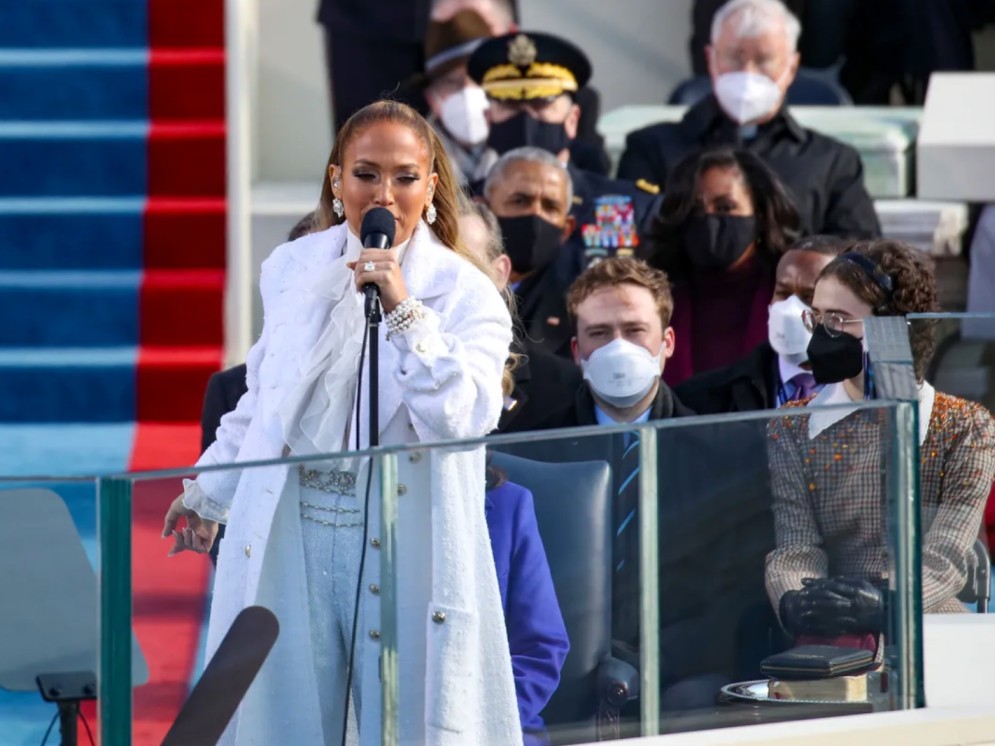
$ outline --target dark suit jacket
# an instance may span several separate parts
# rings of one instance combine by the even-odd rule
[[[215,440],[218,427],[223,416],[234,409],[242,395],[247,391],[246,376],[247,367],[244,363],[211,375],[205,393],[201,422],[202,430],[201,446],[203,453]]]
[[[739,128],[720,108],[714,96],[711,95],[689,109],[680,122],[655,124],[630,133],[618,169],[619,179],[644,179],[663,186],[676,164],[685,157],[707,147],[722,145],[743,147],[761,157],[784,182],[797,207],[805,234],[827,234],[865,238],[880,236],[880,227],[873,203],[864,186],[862,164],[858,153],[851,147],[832,138],[802,127],[785,108],[771,121],[760,126],[756,138],[739,143]]]
[[[572,402],[566,407],[547,418],[537,429],[557,429],[598,425],[595,413],[595,401],[587,383],[583,382],[576,391]],[[674,395],[673,391],[661,381],[660,387],[652,405],[649,420],[653,421],[667,419],[674,417],[694,416],[696,414]],[[571,461],[589,460],[585,458],[570,458]]]
[[[699,414],[713,414],[752,411],[777,408],[776,392],[780,383],[777,362],[777,355],[766,340],[742,359],[726,367],[697,374],[677,386],[675,390],[679,398]]]
[[[766,456],[766,422],[733,422],[719,421],[657,430],[659,490],[658,523],[660,599],[661,687],[666,687],[694,675],[721,674],[730,680],[760,677],[759,661],[770,652],[768,631],[776,625],[764,587],[764,558],[774,545]],[[556,462],[606,460],[618,467],[618,436],[596,434],[582,437],[572,436],[497,448],[533,460]],[[613,595],[613,637],[628,645],[638,644],[639,576],[617,575]],[[578,391],[574,404],[543,424],[549,429],[595,425],[594,402],[586,383]],[[651,421],[695,415],[663,384],[651,410]],[[626,556],[627,564],[638,559]]]
[[[317,19],[320,24],[340,35],[347,34],[364,38],[375,38],[382,42],[402,42],[423,44],[431,10],[432,0],[379,0],[372,2],[365,0],[320,0]]]
[[[523,333],[531,350],[536,350],[570,359],[570,341],[573,335],[573,326],[566,307],[566,294],[572,279],[567,273],[566,267],[555,261],[549,266],[524,279],[515,291],[517,310]],[[561,254],[567,250],[565,246],[560,249]]]
[[[582,381],[580,370],[573,361],[543,350],[526,338],[523,342],[515,341],[514,348],[517,353],[523,356],[513,374],[515,386],[502,412],[497,431],[501,433],[523,432],[538,429],[551,415],[564,409],[570,405]]]
[[[244,363],[211,375],[206,388],[201,420],[202,434],[201,439],[202,453],[216,440],[216,432],[224,415],[235,409],[240,398],[247,391],[246,376],[248,367]],[[220,543],[220,539],[224,537],[225,525],[219,526],[218,535],[210,551],[211,561],[216,564]]]

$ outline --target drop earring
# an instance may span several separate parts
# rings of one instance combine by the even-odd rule
[[[336,196],[332,202],[332,209],[334,213],[338,218],[342,218],[344,215],[344,205],[341,199]],[[340,189],[340,182],[336,179],[332,184],[334,190]]]
[[[434,204],[435,203],[431,203],[426,210],[425,217],[426,222],[430,225],[434,224],[437,218],[437,210]]]

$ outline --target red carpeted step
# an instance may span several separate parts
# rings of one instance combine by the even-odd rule
[[[225,57],[223,49],[209,48],[205,49],[152,49],[149,63],[149,115],[153,122],[165,122],[181,120],[223,120],[225,116]]]
[[[148,193],[151,197],[172,196],[222,197],[226,195],[225,151],[225,126],[223,122],[206,121],[165,124],[152,122],[149,130],[148,151]]]
[[[223,299],[225,278],[223,270],[150,270],[143,275],[140,293],[140,343],[144,346],[179,346],[198,345],[219,346],[223,345]]]
[[[199,423],[207,382],[210,376],[221,368],[223,356],[222,349],[217,347],[140,348],[138,356],[137,377],[137,419],[139,423],[159,422],[164,423]],[[194,454],[186,463],[194,463],[198,454]]]
[[[170,541],[161,537],[164,516],[169,504],[182,490],[181,478],[135,480],[132,492],[133,517],[132,573],[134,630],[149,667],[149,683],[134,690],[133,741],[137,746],[160,744],[187,695],[190,676],[197,655],[205,605],[204,594],[210,563],[206,557],[189,553],[167,558]],[[192,464],[199,454],[200,428],[194,424],[141,423],[138,427],[129,468],[133,470],[162,469]]]
[[[148,269],[182,269],[201,268],[224,269],[226,260],[226,201],[220,198],[208,199],[200,198],[180,199],[158,198],[154,197],[147,202],[144,226],[144,266]]]
[[[203,0],[148,0],[149,47],[154,48],[193,47],[223,47],[225,38],[224,27],[224,3],[218,0],[207,2]]]

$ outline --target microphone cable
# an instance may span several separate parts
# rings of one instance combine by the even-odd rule
[[[353,616],[346,676],[346,684],[340,746],[346,746],[348,729],[349,705],[352,694],[352,683],[354,671],[360,601],[361,597],[369,531],[369,512],[374,458],[369,456],[364,501],[362,540],[360,547],[360,558],[353,608]],[[370,329],[369,318],[364,316],[364,329],[359,360],[357,387],[355,401],[355,447],[357,451],[361,450],[361,406],[363,378],[363,371]],[[357,733],[360,728],[357,717]],[[371,401],[370,406],[375,405]]]

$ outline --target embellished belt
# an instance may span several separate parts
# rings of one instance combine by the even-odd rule
[[[300,485],[323,492],[351,497],[355,497],[356,479],[356,473],[331,469],[326,470],[307,468],[305,464],[300,464],[298,468]]]
[[[336,528],[362,527],[364,523],[361,510],[357,508],[346,508],[334,506],[327,506],[306,502],[302,500],[300,504],[300,514],[303,519],[325,526]]]
[[[356,474],[352,472],[330,469],[307,468],[310,465],[302,464],[297,467],[301,486],[312,489],[323,494],[318,495],[311,493],[310,500],[306,500],[303,493],[300,502],[300,514],[303,519],[325,526],[336,528],[362,527],[364,523],[363,511],[357,505],[355,498]]]

